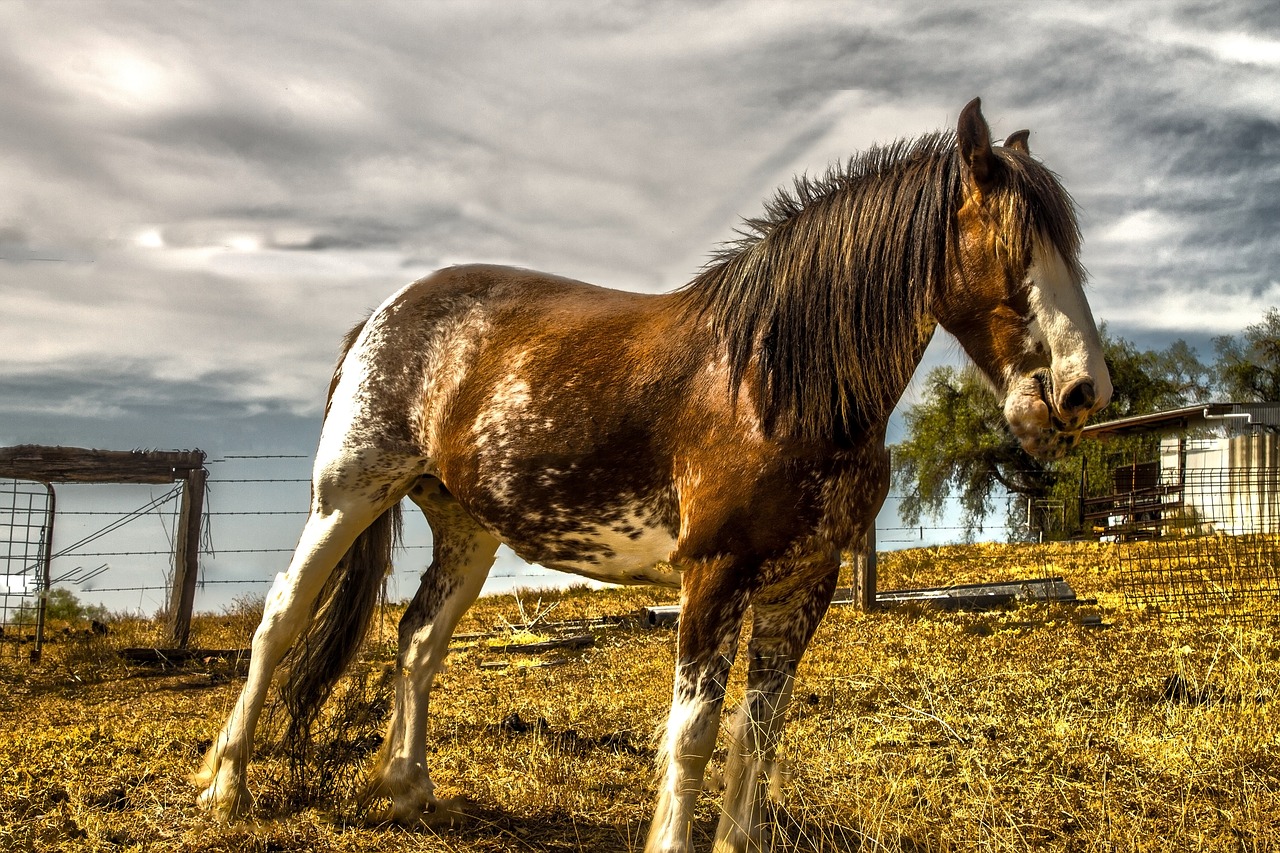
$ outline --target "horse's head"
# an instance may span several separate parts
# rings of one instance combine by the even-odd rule
[[[1088,416],[1108,403],[1112,387],[1096,327],[1082,288],[1084,274],[1078,259],[1079,237],[1072,202],[1051,172],[1029,156],[1026,130],[1012,134],[1001,148],[994,148],[977,98],[964,109],[958,121],[957,142],[961,190],[956,232],[944,293],[933,294],[934,314],[942,326],[956,336],[1002,398],[1005,418],[1025,450],[1041,458],[1058,455],[1073,447]]]

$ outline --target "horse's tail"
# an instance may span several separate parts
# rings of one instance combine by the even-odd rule
[[[317,599],[308,626],[289,652],[287,675],[281,687],[281,697],[289,717],[287,740],[295,757],[305,754],[311,728],[338,678],[351,662],[365,637],[380,595],[383,580],[391,566],[393,553],[400,540],[402,519],[399,503],[381,515],[357,538],[329,576]],[[330,387],[326,407],[326,417],[346,357],[363,327],[363,322],[346,335]]]

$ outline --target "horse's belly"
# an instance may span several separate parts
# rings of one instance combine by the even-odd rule
[[[579,521],[566,525],[550,525],[539,535],[527,530],[514,537],[502,537],[517,555],[532,563],[610,583],[629,584],[645,583],[679,587],[681,574],[668,562],[676,545],[675,537],[664,528],[647,524],[633,514],[623,518],[592,523]]]

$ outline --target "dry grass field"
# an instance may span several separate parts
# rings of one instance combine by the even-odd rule
[[[774,813],[776,849],[801,851],[1280,850],[1280,646],[1272,624],[1156,621],[1124,607],[1106,551],[1092,545],[960,547],[899,552],[882,558],[882,588],[1061,575],[1096,606],[1029,605],[992,613],[945,613],[912,606],[868,614],[833,607],[802,666],[782,752],[786,778]],[[668,702],[675,633],[628,623],[596,630],[592,646],[531,655],[506,648],[508,641],[553,637],[555,622],[628,614],[669,598],[649,589],[524,594],[484,599],[469,614],[433,698],[431,767],[441,795],[460,801],[453,823],[409,829],[366,825],[350,794],[376,748],[388,698],[384,677],[393,654],[395,607],[373,631],[357,672],[342,684],[323,724],[313,764],[293,775],[281,750],[265,747],[251,773],[257,800],[253,819],[224,826],[193,807],[195,790],[185,781],[228,710],[242,677],[233,664],[210,659],[171,669],[124,664],[114,650],[154,642],[159,629],[146,622],[117,621],[106,638],[70,635],[51,645],[42,665],[30,666],[9,648],[0,659],[0,851],[591,851],[640,850],[652,804],[655,734]],[[209,649],[246,645],[254,624],[252,605],[197,619],[195,644]],[[714,827],[716,757],[702,808],[703,847]]]

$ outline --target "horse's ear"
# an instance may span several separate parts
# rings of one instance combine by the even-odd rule
[[[1030,131],[1026,129],[1016,131],[1008,136],[1004,143],[1004,147],[1019,151],[1024,154],[1030,154],[1028,142]]]
[[[989,126],[982,114],[980,98],[975,98],[965,106],[960,115],[957,128],[957,141],[962,161],[973,180],[974,185],[979,189],[985,188],[992,183],[998,164],[997,156],[992,149]]]

